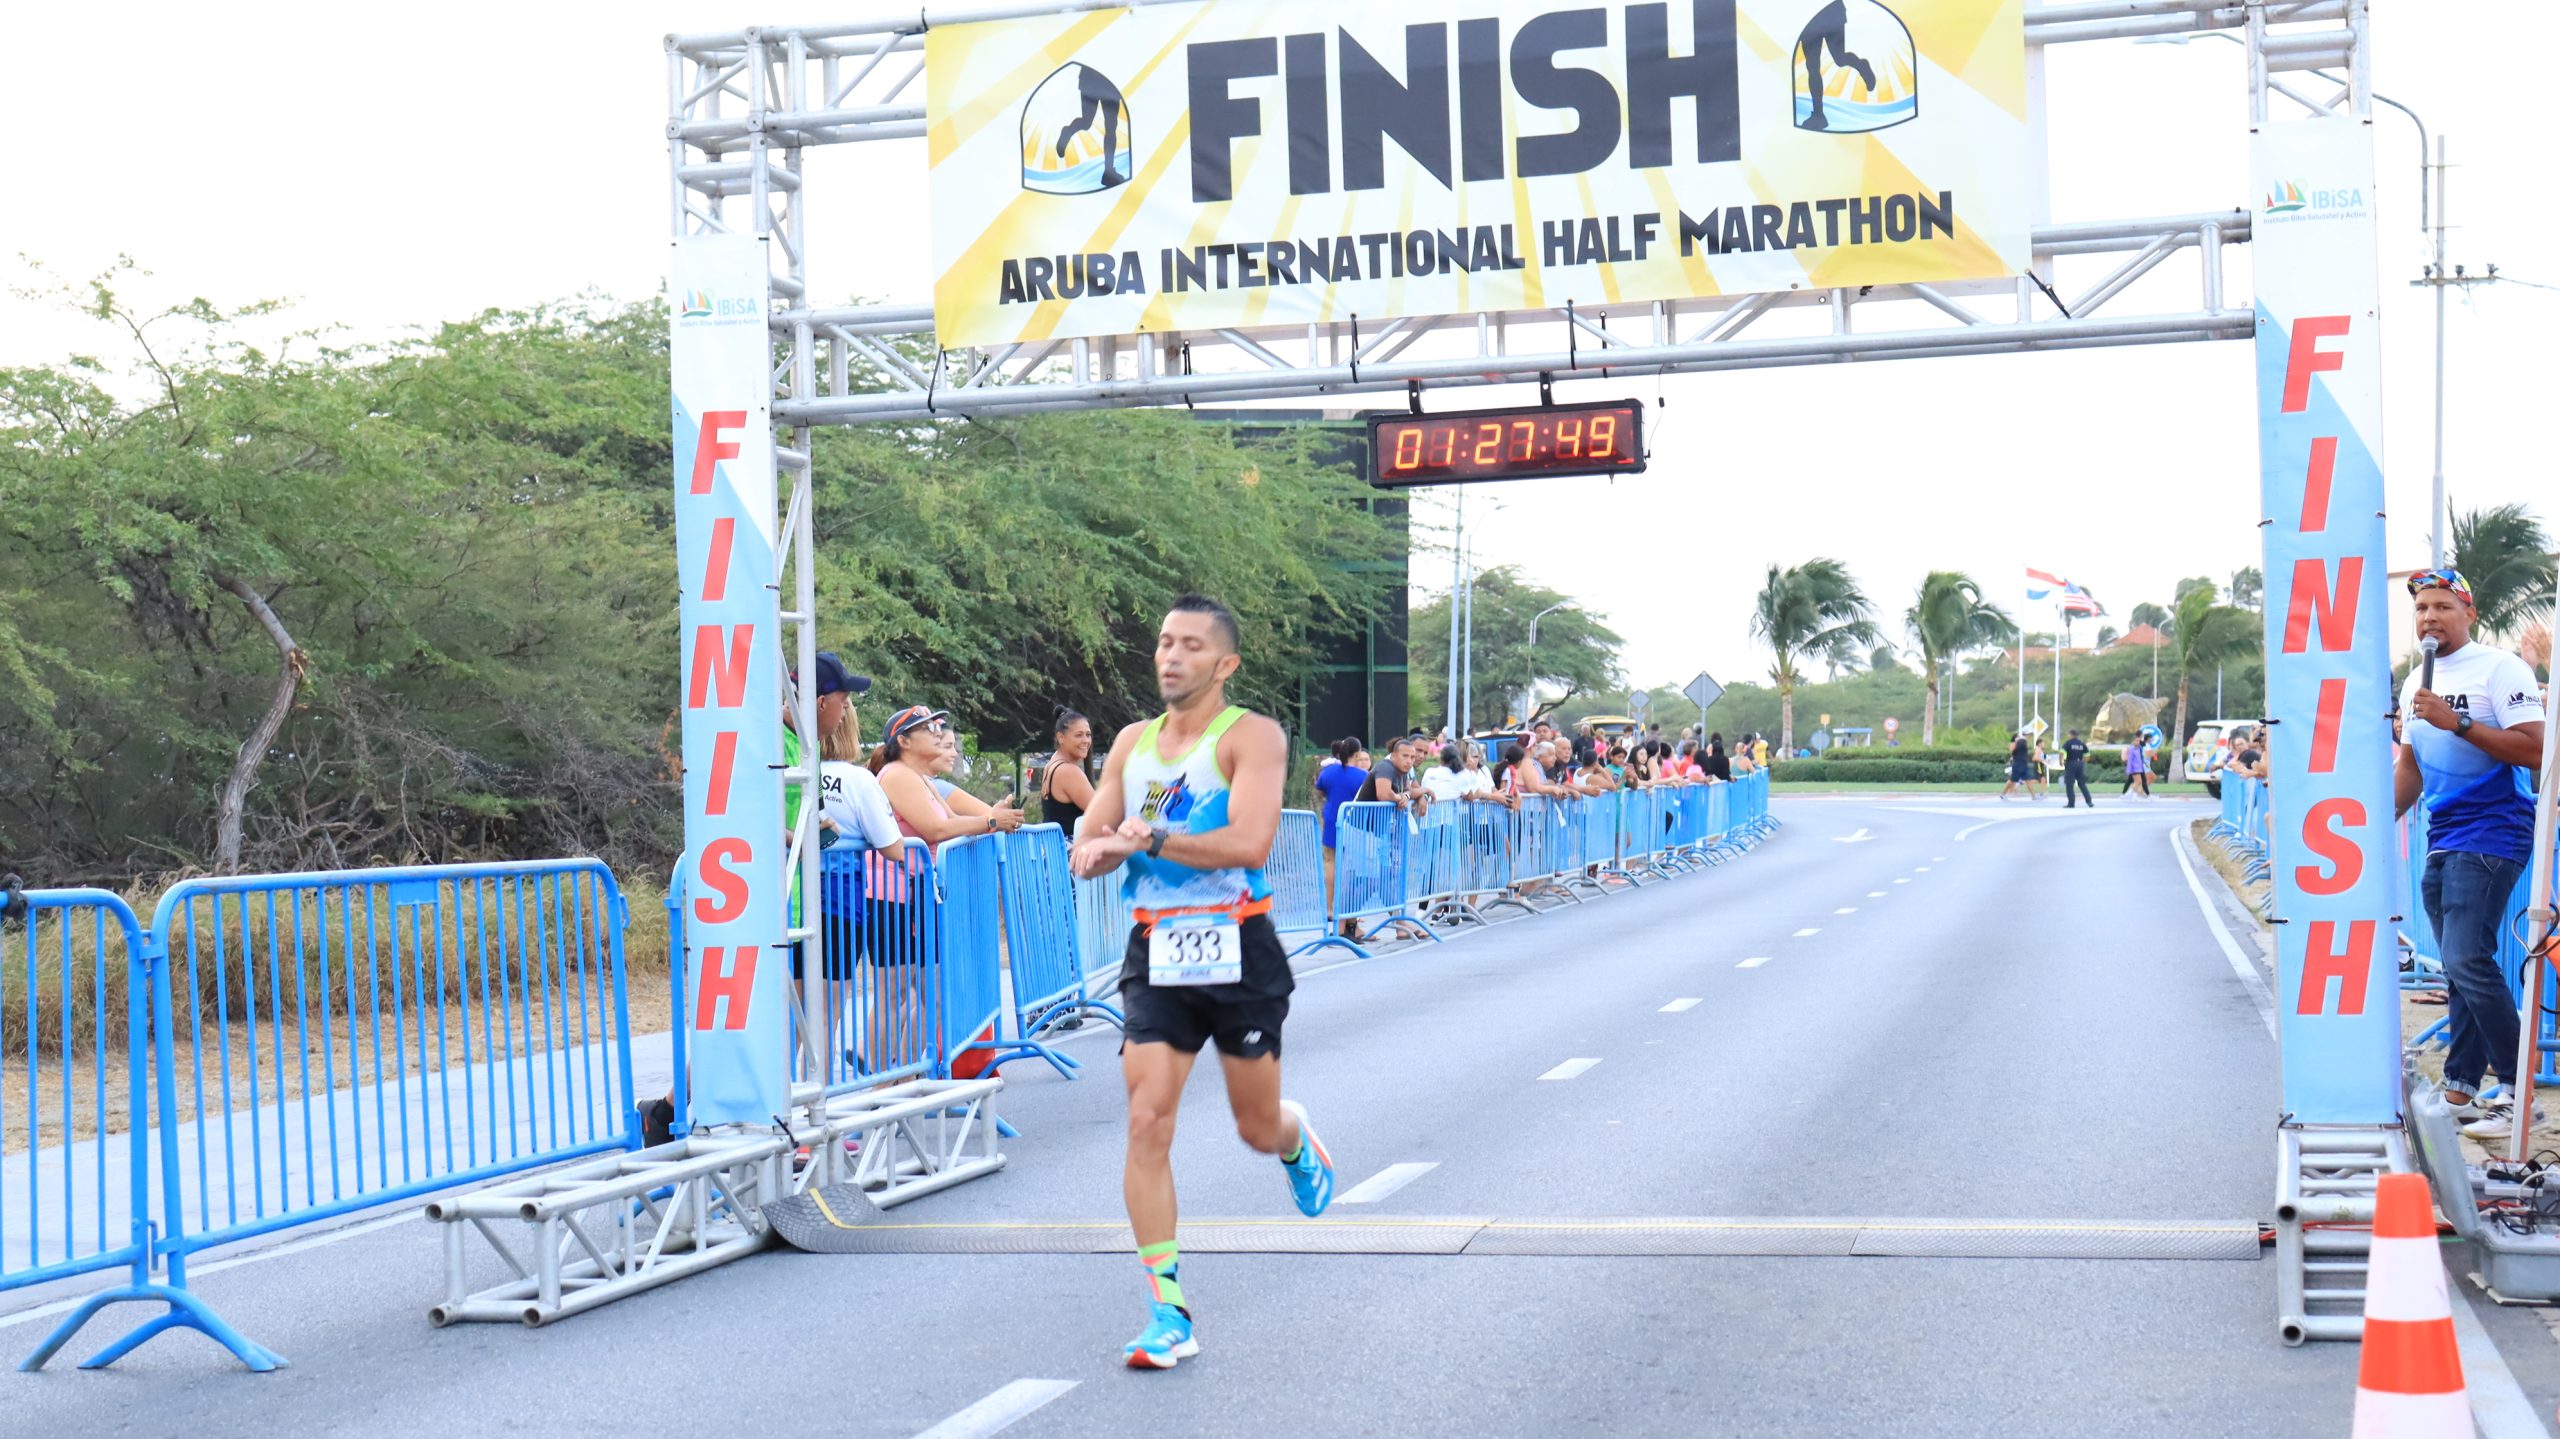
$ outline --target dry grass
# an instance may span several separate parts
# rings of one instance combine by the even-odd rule
[[[359,887],[354,904],[265,899],[200,903],[172,935],[173,1052],[178,1119],[222,1103],[226,1065],[232,1105],[268,1107],[339,1088],[443,1068],[470,1060],[604,1041],[612,1031],[603,939],[564,923],[577,896],[561,892],[524,910],[466,885],[442,883],[391,894],[385,886]],[[119,926],[79,909],[0,926],[0,1153],[16,1153],[130,1130],[132,1109],[125,1050],[129,959]],[[663,892],[643,886],[625,893],[624,992],[633,1034],[669,1027],[668,935]],[[126,897],[145,923],[160,892],[143,888]]]

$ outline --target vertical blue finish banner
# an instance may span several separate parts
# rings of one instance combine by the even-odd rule
[[[2397,850],[2391,771],[2388,595],[2385,582],[2375,190],[2369,125],[2349,118],[2262,125],[2253,139],[2253,265],[2257,288],[2256,372],[2260,414],[2270,760],[2270,820],[2278,959],[2274,999],[2279,1020],[2284,1120],[2306,1124],[2379,1125],[2399,1122],[2401,1043],[2395,933]]]
[[[680,586],[682,752],[686,851],[682,869],[688,994],[678,1022],[689,1025],[691,1121],[768,1124],[786,1109],[788,952],[781,727],[782,666],[776,576],[776,487],[771,423],[766,242],[745,235],[704,235],[675,242],[670,289],[675,518]]]

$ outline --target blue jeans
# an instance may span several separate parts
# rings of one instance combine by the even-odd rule
[[[2428,918],[2435,930],[2448,984],[2449,1050],[2443,1075],[2447,1088],[2475,1092],[2485,1069],[2493,1067],[2512,1085],[2520,1041],[2519,1003],[2496,956],[2510,898],[2525,866],[2507,858],[2475,853],[2439,851],[2428,855],[2420,891]]]

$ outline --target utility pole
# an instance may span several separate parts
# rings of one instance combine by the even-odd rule
[[[1473,702],[1473,668],[1472,629],[1476,575],[1472,560],[1471,542],[1466,549],[1463,616],[1462,660],[1458,725],[1452,736],[1452,742],[1464,746],[1472,724]]]
[[[2440,567],[2446,563],[2447,498],[2444,465],[2445,431],[2446,299],[2448,288],[2492,284],[2500,278],[2494,263],[2488,265],[2484,276],[2469,276],[2464,266],[2447,267],[2446,218],[2449,162],[2446,137],[2438,135],[2432,192],[2434,259],[2422,277],[2411,284],[2433,288],[2435,301],[2434,446],[2430,527],[2430,565]]]
[[[1441,692],[1441,711],[1449,715],[1449,735],[1456,737],[1465,720],[1459,720],[1459,677],[1457,673],[1457,654],[1459,650],[1459,609],[1467,598],[1467,486],[1457,486],[1457,525],[1449,536],[1449,688]]]

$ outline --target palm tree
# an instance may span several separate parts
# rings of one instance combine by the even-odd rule
[[[2216,603],[2216,591],[2209,585],[2184,589],[2175,606],[2168,631],[2177,677],[2176,722],[2171,737],[2171,781],[2183,780],[2190,693],[2190,676],[2196,669],[2217,664],[2245,652],[2259,642],[2258,618],[2245,609]]]
[[[2128,623],[2133,626],[2150,626],[2164,634],[2171,620],[2170,611],[2156,603],[2144,602],[2134,606],[2128,616]]]
[[[1788,569],[1771,564],[1752,618],[1752,633],[1771,649],[1775,661],[1770,674],[1781,696],[1781,749],[1793,752],[1792,713],[1793,691],[1802,678],[1796,662],[1801,658],[1819,658],[1836,666],[1842,659],[1856,657],[1860,646],[1873,646],[1880,638],[1871,603],[1840,561],[1820,557]]]
[[[2551,538],[2537,518],[2523,504],[2509,504],[2454,514],[2451,527],[2449,560],[2472,585],[2479,626],[2492,634],[2506,635],[2553,601],[2555,585]]]
[[[1967,653],[2004,640],[2014,631],[2009,616],[1985,600],[1978,584],[1963,572],[1932,571],[1924,578],[1903,621],[1920,652],[1929,706],[1924,719],[1922,745],[1934,744],[1934,721],[1942,701],[1942,686],[1949,667]]]

